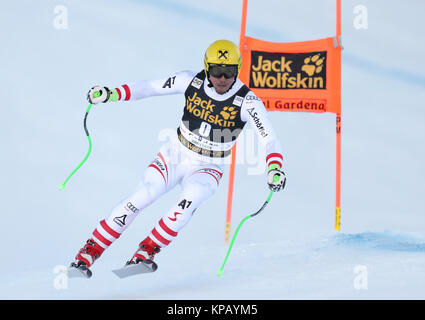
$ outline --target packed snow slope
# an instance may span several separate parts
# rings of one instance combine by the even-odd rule
[[[229,248],[224,245],[224,229],[228,176],[226,172],[217,194],[197,210],[193,218],[174,242],[156,257],[160,269],[155,273],[120,280],[110,271],[123,264],[177,197],[177,188],[143,211],[126,233],[110,247],[93,267],[93,278],[66,281],[62,266],[67,266],[101,219],[108,216],[114,206],[134,190],[146,167],[180,121],[184,101],[182,96],[156,97],[138,101],[98,105],[92,108],[87,122],[94,148],[87,161],[60,192],[59,187],[87,152],[88,144],[83,128],[83,117],[87,107],[86,92],[94,85],[116,86],[141,79],[158,78],[185,69],[202,70],[205,47],[215,40],[224,38],[239,42],[241,1],[137,0],[109,1],[38,1],[20,0],[4,2],[0,11],[1,129],[1,234],[0,299],[425,299],[425,201],[423,183],[425,179],[425,86],[424,1],[412,0],[402,4],[380,0],[366,0],[361,3],[367,11],[367,29],[358,29],[358,1],[343,1],[342,112],[342,230],[334,232],[335,154],[335,114],[272,112],[270,117],[283,146],[287,179],[286,190],[274,195],[266,209],[242,227],[222,276],[215,276]],[[335,0],[249,1],[247,35],[275,42],[305,41],[335,35]],[[254,134],[248,130],[239,145],[235,181],[232,233],[243,217],[256,211],[268,196],[262,150],[248,138]],[[57,20],[65,11],[67,20]]]

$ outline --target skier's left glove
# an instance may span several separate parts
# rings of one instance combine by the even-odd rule
[[[284,173],[281,169],[277,164],[273,164],[269,166],[268,171],[267,181],[268,183],[269,189],[274,191],[275,192],[282,190],[284,188],[286,181],[286,177]]]

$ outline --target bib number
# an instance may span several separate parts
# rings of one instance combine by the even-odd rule
[[[202,122],[199,129],[199,134],[203,136],[204,137],[208,137],[210,133],[211,129],[211,125],[210,124],[206,122]]]

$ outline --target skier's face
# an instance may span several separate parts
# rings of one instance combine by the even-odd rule
[[[222,76],[218,78],[211,75],[209,79],[217,93],[219,94],[223,94],[227,92],[235,81],[235,77],[234,77],[227,79],[224,75],[220,75]]]

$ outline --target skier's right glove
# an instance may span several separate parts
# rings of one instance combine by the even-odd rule
[[[118,99],[118,94],[115,89],[111,90],[106,87],[96,86],[92,88],[88,92],[87,96],[87,100],[92,104],[105,103],[109,101],[117,101]]]

